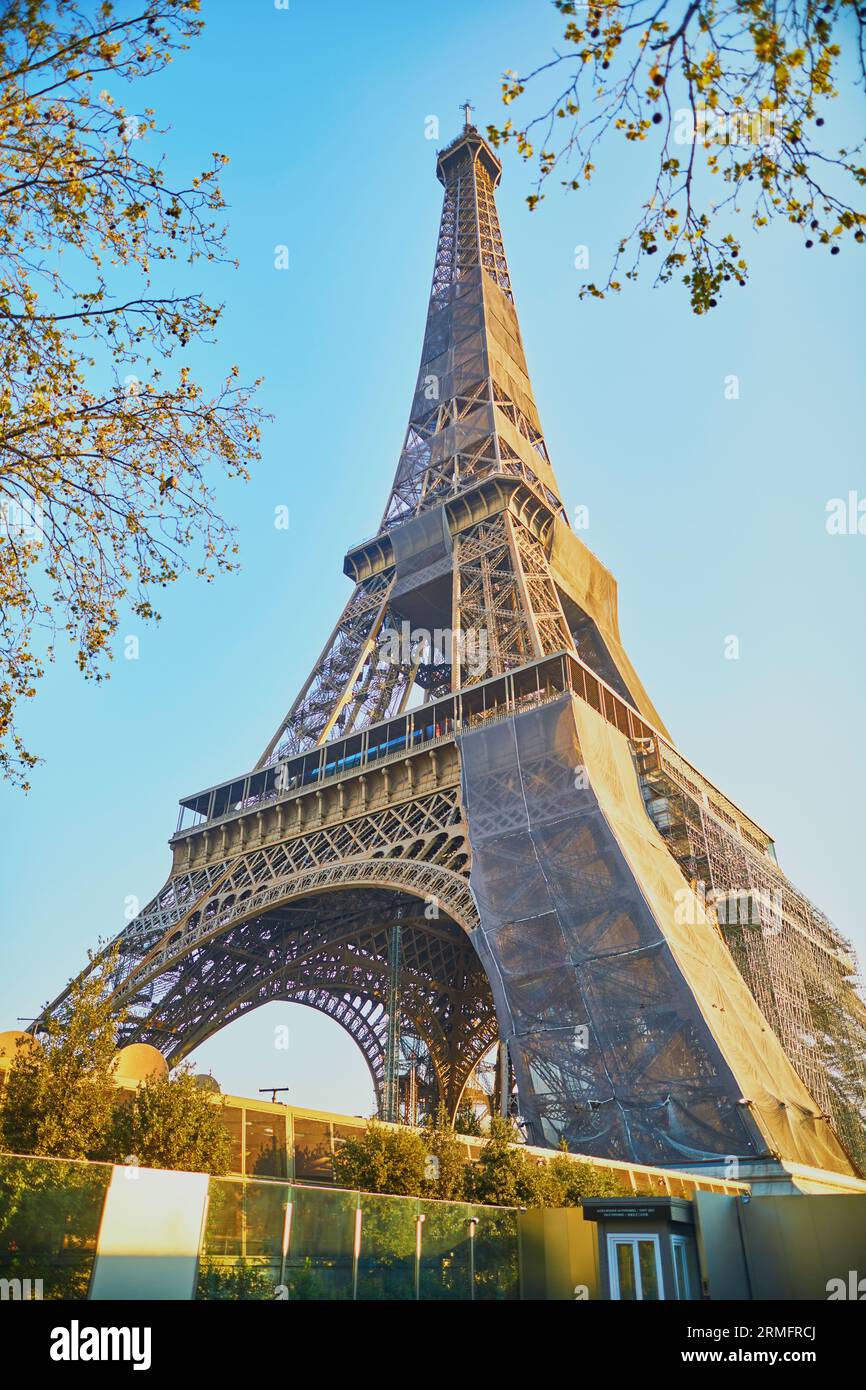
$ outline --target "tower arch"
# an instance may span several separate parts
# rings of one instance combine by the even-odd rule
[[[207,933],[197,934],[194,922],[182,947],[173,943],[171,956],[158,967],[152,958],[140,972],[128,975],[117,994],[126,1014],[121,1029],[124,1042],[150,1042],[172,1060],[179,1060],[224,1027],[264,1004],[278,1000],[303,1004],[331,1016],[351,1035],[364,1056],[374,1082],[380,1113],[387,1114],[389,1050],[398,1049],[392,1065],[399,1066],[399,1038],[409,1036],[422,1042],[436,1086],[429,1105],[442,1101],[452,1116],[469,1073],[497,1035],[495,1006],[486,975],[466,929],[440,904],[432,917],[425,896],[392,884],[386,861],[376,860],[363,876],[336,872],[326,884],[284,894],[256,912],[246,900],[238,914]]]

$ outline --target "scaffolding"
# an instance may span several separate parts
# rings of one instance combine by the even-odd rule
[[[822,1110],[832,1119],[839,1138],[860,1171],[866,1171],[866,1007],[853,946],[779,869],[770,839],[659,739],[646,739],[638,748],[638,766],[648,811],[686,877],[705,902],[739,970],[785,1052]]]

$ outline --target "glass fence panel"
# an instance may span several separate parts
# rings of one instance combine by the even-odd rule
[[[287,1288],[289,1298],[303,1300],[351,1300],[353,1296],[353,1257],[358,1193],[335,1190],[295,1187],[291,1189],[293,1205],[290,1243],[283,1281]]]
[[[352,1300],[466,1299],[471,1296],[473,1257],[475,1298],[519,1298],[517,1213],[512,1211],[263,1181],[211,1177],[196,1296],[206,1300],[273,1300],[280,1285],[291,1300]],[[87,1298],[107,1190],[112,1176],[111,1165],[0,1155],[0,1272],[5,1296],[13,1298],[82,1299]],[[475,1217],[475,1239],[470,1242],[471,1216]]]
[[[474,1299],[479,1300],[517,1300],[520,1296],[518,1214],[514,1209],[474,1206],[471,1213],[476,1219],[474,1246]]]
[[[361,1237],[357,1284],[357,1298],[367,1300],[402,1300],[415,1298],[416,1242],[420,1203],[417,1199],[382,1196],[361,1193]]]
[[[112,1171],[111,1165],[0,1155],[0,1279],[7,1280],[7,1298],[83,1299],[87,1296],[104,1202]]]
[[[199,1264],[196,1298],[210,1300],[252,1300],[273,1298],[281,1280],[283,1236],[290,1190],[289,1185],[272,1182],[251,1182],[212,1178],[209,1183],[206,1229]]]
[[[420,1210],[425,1217],[422,1230],[419,1281],[420,1298],[430,1300],[468,1300],[471,1296],[470,1210],[466,1205],[422,1200]]]

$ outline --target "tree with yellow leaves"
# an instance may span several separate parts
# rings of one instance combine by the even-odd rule
[[[14,723],[19,702],[32,697],[59,635],[67,634],[85,677],[102,680],[123,604],[141,619],[158,619],[153,596],[191,568],[208,580],[237,566],[233,530],[218,513],[212,488],[215,471],[244,480],[258,455],[260,414],[233,366],[218,389],[209,393],[175,357],[197,341],[212,341],[223,307],[210,305],[194,287],[179,295],[163,283],[173,264],[226,260],[219,174],[227,159],[216,152],[205,171],[178,183],[167,174],[164,157],[149,154],[160,135],[153,110],[134,112],[121,102],[128,89],[166,66],[201,31],[198,0],[133,0],[119,13],[111,3],[89,6],[89,15],[69,0],[5,0],[0,13],[0,770],[23,787],[36,758],[24,745]]]
[[[543,199],[546,180],[557,170],[565,187],[576,191],[591,182],[607,136],[616,131],[628,142],[646,142],[653,150],[646,196],[632,229],[617,245],[605,283],[586,282],[580,294],[602,298],[638,277],[646,257],[656,268],[656,284],[682,278],[695,314],[714,308],[727,284],[745,285],[749,268],[730,214],[744,211],[758,229],[779,218],[795,225],[806,249],[824,248],[836,256],[848,234],[861,245],[866,239],[866,213],[853,205],[866,181],[859,138],[833,150],[825,145],[827,113],[839,80],[866,87],[866,6],[858,0],[668,0],[552,0],[565,21],[564,48],[523,77],[510,70],[503,78],[502,93],[506,106],[548,81],[542,112],[517,126],[510,118],[487,129],[495,146],[513,139],[525,160],[537,162],[536,183],[527,201],[532,209]]]

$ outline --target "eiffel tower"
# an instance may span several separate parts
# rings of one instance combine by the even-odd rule
[[[444,198],[421,361],[405,441],[379,529],[344,557],[353,592],[300,692],[253,769],[183,799],[168,882],[116,939],[115,999],[125,1012],[122,1040],[152,1043],[173,1060],[268,1000],[292,1001],[324,1012],[350,1033],[368,1062],[382,1116],[399,1119],[407,1073],[424,1108],[444,1103],[452,1117],[481,1059],[498,1046],[499,1105],[517,1114],[531,1142],[644,1163],[795,1162],[852,1173],[864,1155],[866,1016],[850,946],[778,870],[771,838],[678,752],[620,643],[615,581],[573,530],[553,471],[530,384],[495,200],[502,167],[465,108],[465,128],[436,158]]]

